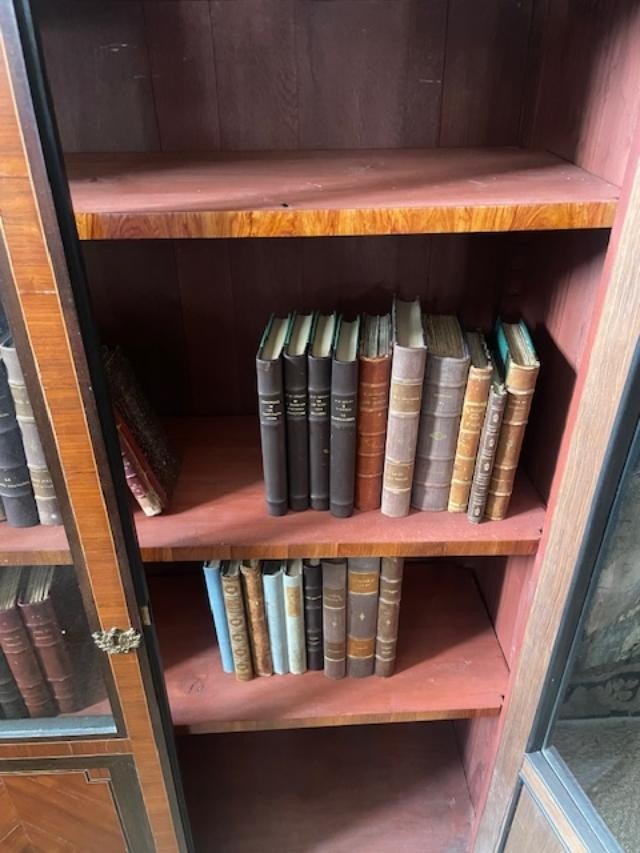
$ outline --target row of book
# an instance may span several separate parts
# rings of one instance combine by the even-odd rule
[[[379,557],[317,560],[211,561],[204,564],[204,574],[217,637],[223,671],[234,674],[239,681],[251,680],[255,676],[302,674],[308,670],[323,670],[328,678],[379,676],[387,677],[393,674],[395,665],[402,578],[404,559]]]
[[[489,340],[479,331],[463,331],[456,316],[423,314],[419,301],[394,300],[391,315],[359,317],[349,322],[338,314],[292,313],[285,317],[271,317],[263,333],[256,360],[262,454],[267,510],[273,516],[306,509],[329,510],[337,517],[348,517],[353,511],[378,509],[390,517],[406,516],[412,507],[424,511],[466,512],[470,521],[503,519],[507,512],[540,364],[525,322],[508,323],[498,320]]]

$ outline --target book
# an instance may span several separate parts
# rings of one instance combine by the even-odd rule
[[[499,320],[496,325],[494,355],[501,374],[504,378],[507,396],[501,429],[489,489],[485,511],[486,517],[492,520],[499,520],[506,517],[540,365],[528,329],[523,321],[516,323],[504,323]]]
[[[235,674],[237,681],[247,681],[253,679],[253,669],[246,617],[240,577],[240,565],[238,561],[231,561],[222,563],[221,572],[221,580]]]
[[[507,397],[506,391],[498,370],[494,368],[488,403],[479,443],[475,468],[469,499],[467,514],[470,521],[478,524],[483,519],[490,483]]]
[[[381,506],[382,514],[393,517],[406,516],[409,512],[426,356],[420,300],[410,302],[394,299],[392,315],[393,356],[391,372],[388,419],[385,452]]]
[[[203,569],[209,604],[212,614],[220,655],[223,672],[233,673],[234,669],[230,637],[223,597],[221,574],[221,561],[217,560],[204,562]]]
[[[313,510],[329,510],[330,440],[330,404],[331,392],[332,348],[337,317],[335,313],[325,315],[315,314],[308,357],[309,451],[310,505]]]
[[[359,353],[359,372],[357,428],[355,507],[360,510],[371,510],[379,508],[381,499],[391,363],[391,315],[372,316],[366,315],[364,320]]]
[[[145,465],[143,456],[121,415],[115,411],[115,421],[118,434],[121,455],[126,482],[132,494],[145,515],[151,517],[162,513],[163,509],[168,505],[168,496],[164,495],[154,482],[150,469]]]
[[[8,524],[14,527],[28,527],[38,525],[39,519],[24,451],[21,435],[16,416],[13,400],[9,386],[6,365],[0,361],[0,495]]]
[[[21,719],[28,716],[27,710],[10,669],[4,654],[0,648],[0,711],[3,718],[8,720],[13,719]]]
[[[248,624],[248,631],[253,663],[255,672],[259,676],[269,676],[273,674],[273,669],[266,618],[260,561],[256,560],[247,560],[242,562],[240,567]]]
[[[305,632],[307,656],[307,665],[310,670],[322,670],[324,665],[323,650],[322,611],[322,566],[319,559],[310,559],[303,562],[303,574],[305,621]]]
[[[307,356],[314,314],[295,314],[292,318],[284,351],[284,378],[285,402],[287,458],[288,492],[289,508],[295,511],[306,510],[309,505],[309,446],[308,413],[308,379]]]
[[[347,597],[347,675],[351,677],[365,677],[373,674],[374,670],[380,570],[380,558],[374,557],[348,559]]]
[[[377,619],[375,660],[375,674],[380,677],[388,677],[393,674],[395,667],[402,581],[404,564],[404,559],[397,557],[388,558],[384,557],[381,561],[380,586]]]
[[[457,318],[449,315],[425,315],[423,320],[428,354],[424,378],[411,503],[415,508],[425,511],[443,511],[447,508],[462,407],[469,367],[469,356],[465,340]]]
[[[347,564],[345,559],[322,560],[323,592],[323,632],[324,672],[327,677],[333,679],[339,679],[345,677],[346,665],[346,586]]]
[[[352,514],[354,505],[355,473],[357,392],[358,388],[358,362],[357,357],[360,319],[348,322],[340,317],[337,321],[333,352],[331,387],[331,424],[330,447],[330,512],[337,517],[347,517]]]
[[[288,506],[286,426],[285,419],[282,355],[288,332],[290,317],[276,317],[272,315],[263,333],[256,358],[256,364],[261,447],[267,509],[270,515],[279,516],[286,514]]]
[[[13,399],[17,422],[21,433],[25,456],[30,477],[40,523],[46,525],[58,525],[62,523],[57,499],[52,479],[49,471],[23,374],[15,346],[11,338],[7,338],[0,346],[0,354],[7,370],[7,375],[10,391]]]
[[[290,673],[301,674],[307,670],[305,635],[302,559],[293,559],[287,562],[283,577],[283,585],[288,656]]]
[[[493,365],[484,336],[479,332],[466,332],[465,336],[470,357],[470,364],[459,429],[447,508],[449,512],[463,512],[467,510],[470,490],[474,472],[479,441],[486,410],[491,380]]]
[[[289,672],[289,667],[285,617],[283,576],[286,563],[278,560],[264,560],[262,566],[263,588],[268,632],[274,673],[279,674],[285,674]]]

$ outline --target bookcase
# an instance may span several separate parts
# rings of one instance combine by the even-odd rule
[[[64,506],[65,527],[0,528],[0,564],[75,564],[91,628],[133,627],[143,638],[139,651],[104,659],[113,731],[45,730],[0,742],[0,777],[26,835],[37,803],[45,815],[60,808],[36,786],[19,800],[16,783],[71,775],[106,782],[110,793],[85,818],[104,842],[92,849],[276,851],[495,850],[505,824],[548,658],[566,599],[591,497],[639,329],[640,299],[633,243],[640,101],[640,9],[624,0],[166,0],[155,2],[106,0],[1,0],[0,139],[3,293]],[[420,297],[427,311],[457,313],[467,328],[489,329],[496,315],[527,320],[542,364],[512,503],[506,520],[470,525],[463,514],[413,512],[400,520],[367,511],[342,520],[318,511],[269,518],[264,509],[253,367],[258,337],[269,313],[293,310],[387,311],[392,295]],[[398,671],[392,678],[332,683],[316,673],[238,684],[221,673],[199,568],[205,559],[359,556],[406,556]],[[181,454],[181,473],[169,513],[147,519],[127,502],[99,355],[100,343],[122,345]]]

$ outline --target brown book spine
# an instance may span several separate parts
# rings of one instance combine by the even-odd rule
[[[377,621],[375,659],[375,674],[380,677],[388,677],[393,674],[395,667],[400,605],[404,558],[382,558],[381,563],[380,585]]]
[[[346,666],[346,581],[347,569],[346,560],[322,560],[323,588],[323,636],[324,658],[324,672],[327,677],[333,679],[344,678]]]
[[[350,558],[348,562],[347,633],[347,675],[351,677],[365,677],[373,674],[374,666],[380,570],[380,558]]]
[[[27,710],[10,669],[5,656],[0,648],[0,711],[4,719],[20,719],[28,716]]]
[[[8,664],[31,718],[56,716],[57,711],[30,640],[25,626],[16,605],[9,609],[0,611],[0,647],[4,653]]]
[[[259,676],[270,676],[273,672],[273,667],[267,627],[262,582],[262,576],[259,561],[242,563],[241,569],[242,579],[245,597],[249,638],[255,672]]]
[[[253,679],[253,670],[247,625],[239,570],[235,569],[229,574],[227,565],[222,573],[222,587],[229,632],[236,679],[240,681],[247,681]]]
[[[489,488],[507,397],[504,387],[500,385],[491,388],[485,418],[479,443],[476,465],[469,497],[467,516],[471,522],[478,523],[483,519]]]
[[[120,439],[120,447],[126,483],[138,504],[146,516],[154,516],[162,513],[163,506],[161,500],[152,488],[142,469],[138,467],[136,458],[121,434]]]
[[[470,367],[464,399],[453,468],[451,485],[448,502],[448,512],[464,512],[467,508],[480,436],[485,416],[491,380],[492,367],[490,363],[487,367]]]
[[[373,358],[359,356],[359,376],[357,432],[355,507],[360,510],[372,510],[380,507],[382,486],[391,364],[391,360],[389,356]]]

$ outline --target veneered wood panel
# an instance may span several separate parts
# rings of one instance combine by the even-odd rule
[[[557,836],[552,827],[535,802],[527,789],[522,787],[516,809],[504,849],[505,853],[562,853],[566,849]]]

